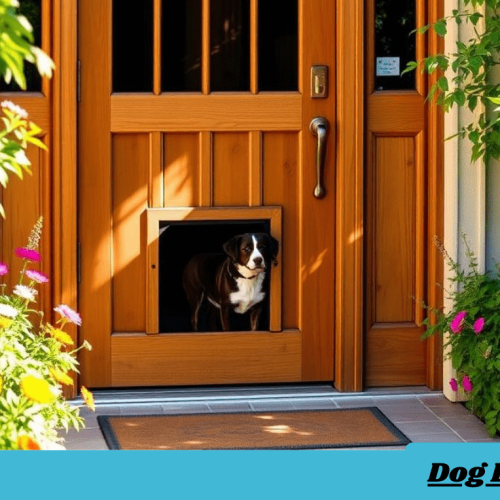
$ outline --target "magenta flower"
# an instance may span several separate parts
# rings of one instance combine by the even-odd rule
[[[27,248],[17,248],[15,251],[15,255],[20,258],[26,260],[33,262],[38,262],[42,259],[40,253],[35,250],[34,250]]]
[[[467,314],[467,312],[465,311],[460,311],[455,317],[452,321],[450,325],[450,327],[453,333],[458,334],[462,331],[464,321]]]
[[[33,281],[37,283],[45,283],[49,282],[49,280],[48,276],[41,272],[35,270],[28,269],[25,273],[28,278]]]
[[[471,392],[473,387],[472,383],[470,379],[467,375],[465,375],[462,380],[462,383],[463,387],[466,392]]]
[[[474,324],[473,328],[476,335],[480,333],[483,329],[485,324],[485,319],[483,318],[478,318],[474,323]]]
[[[8,274],[9,270],[9,269],[6,263],[0,262],[0,276],[4,276]]]
[[[455,378],[451,378],[449,382],[449,384],[451,388],[454,392],[457,392],[458,390],[458,384],[456,379]]]
[[[57,312],[66,320],[70,322],[79,326],[81,326],[82,322],[80,314],[69,307],[69,306],[63,304],[53,309]]]

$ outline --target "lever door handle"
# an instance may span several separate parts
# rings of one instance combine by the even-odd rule
[[[314,196],[319,199],[323,199],[326,194],[326,191],[323,185],[323,178],[325,165],[326,153],[327,139],[329,128],[329,123],[327,119],[323,117],[315,117],[310,124],[310,131],[317,139],[316,170],[316,176],[317,182],[314,191]]]

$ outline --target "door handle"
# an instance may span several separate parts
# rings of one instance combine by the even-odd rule
[[[323,117],[315,117],[310,124],[310,131],[317,139],[316,168],[316,176],[317,182],[314,191],[314,196],[319,199],[323,199],[326,194],[326,191],[323,185],[323,178],[325,165],[326,153],[327,139],[329,128],[329,123],[327,119]]]

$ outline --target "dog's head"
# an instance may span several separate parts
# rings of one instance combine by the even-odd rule
[[[271,263],[277,264],[276,260],[279,248],[279,242],[274,238],[264,233],[246,233],[232,238],[223,245],[224,250],[234,263],[244,267],[255,273],[262,272],[271,265]]]

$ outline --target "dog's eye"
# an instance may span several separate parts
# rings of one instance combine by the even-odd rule
[[[252,250],[252,248],[248,246],[244,248],[244,251],[248,253],[250,253]]]

